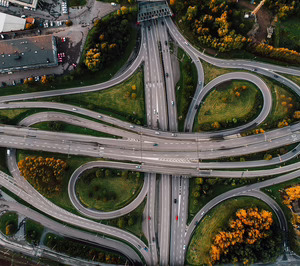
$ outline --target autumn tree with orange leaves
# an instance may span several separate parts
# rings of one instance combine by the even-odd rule
[[[211,259],[211,264],[229,262],[241,262],[245,264],[248,264],[256,260],[254,259],[250,251],[252,247],[256,247],[262,245],[262,241],[272,235],[272,230],[270,230],[273,223],[272,213],[268,211],[264,210],[259,211],[257,208],[250,208],[248,209],[240,209],[235,214],[235,219],[230,220],[228,230],[219,232],[214,238],[214,241],[210,251]],[[247,256],[247,251],[251,255]],[[244,252],[240,251],[245,248]]]
[[[22,176],[32,185],[39,191],[45,195],[50,196],[51,194],[59,192],[61,189],[61,185],[63,174],[67,166],[66,162],[60,159],[48,158],[32,156],[33,157],[26,157],[25,159],[18,162],[18,167]]]

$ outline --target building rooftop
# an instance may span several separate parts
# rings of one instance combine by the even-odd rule
[[[57,55],[55,39],[52,35],[45,35],[43,36],[38,36],[19,39],[6,40],[0,41],[0,73],[16,70],[38,67],[53,66],[57,65]]]
[[[6,32],[20,30],[24,30],[26,21],[25,19],[0,12],[0,32]]]

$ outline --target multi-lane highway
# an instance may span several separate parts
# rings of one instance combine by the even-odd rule
[[[282,230],[287,233],[287,222],[279,206],[271,199],[259,191],[260,188],[291,179],[299,176],[300,163],[296,162],[276,169],[277,165],[297,157],[300,153],[300,144],[284,155],[276,157],[269,161],[263,160],[240,162],[217,162],[219,158],[238,156],[265,151],[291,144],[298,144],[300,137],[300,123],[285,128],[269,131],[264,134],[240,137],[239,132],[261,124],[269,114],[272,108],[272,96],[266,84],[257,74],[265,75],[289,87],[299,96],[300,90],[298,85],[276,72],[300,76],[300,70],[246,60],[223,60],[208,56],[195,49],[180,33],[170,18],[161,18],[141,23],[141,44],[139,52],[133,63],[120,75],[106,82],[90,86],[0,97],[0,109],[37,108],[52,109],[56,112],[41,112],[25,118],[21,123],[22,127],[0,125],[0,146],[13,149],[8,152],[8,167],[14,179],[0,171],[0,185],[5,187],[36,208],[61,221],[110,236],[114,236],[132,245],[131,247],[121,242],[105,238],[100,238],[92,234],[66,227],[27,208],[23,209],[17,203],[8,203],[9,208],[39,221],[53,230],[68,236],[95,243],[120,252],[128,257],[133,264],[142,263],[138,253],[142,256],[147,265],[184,265],[185,253],[195,227],[195,222],[200,220],[208,211],[219,203],[231,197],[247,195],[259,198],[269,204],[278,217]],[[14,149],[38,150],[133,162],[129,163],[96,161],[83,165],[74,172],[69,183],[69,193],[71,201],[82,215],[96,219],[111,219],[128,213],[135,209],[147,196],[147,202],[144,214],[145,233],[149,243],[148,247],[137,237],[125,231],[96,222],[68,212],[56,206],[42,196],[21,177],[17,167]],[[246,125],[232,129],[216,132],[192,133],[193,123],[197,112],[196,108],[214,87],[221,83],[233,79],[248,80],[255,84],[262,93],[264,102],[260,114],[252,121]],[[145,103],[147,120],[147,127],[138,126],[76,106],[51,102],[23,102],[28,100],[54,96],[103,90],[120,83],[128,78],[144,62]],[[96,167],[108,167],[146,172],[143,187],[135,199],[127,206],[117,211],[104,213],[86,209],[76,197],[75,188],[76,180],[84,170]],[[236,177],[247,178],[276,175],[274,179],[236,189],[216,197],[200,210],[192,222],[187,226],[189,182],[187,177],[194,176],[231,178]],[[175,88],[173,70],[169,48],[170,36],[190,57],[197,68],[198,80],[195,95],[189,108],[185,124],[186,133],[178,133]],[[107,133],[120,138],[102,138],[85,135],[45,131],[29,128],[29,126],[44,121],[59,121]],[[216,66],[247,70],[253,73],[237,72],[223,75],[204,85],[204,74],[200,59]],[[271,169],[251,170],[251,168],[267,166]],[[198,160],[217,160],[204,163]],[[86,118],[76,116],[78,113]]]

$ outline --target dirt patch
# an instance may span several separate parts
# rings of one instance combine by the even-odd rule
[[[253,41],[261,42],[261,41],[266,39],[267,35],[267,27],[269,27],[272,21],[272,13],[264,6],[263,5],[259,11],[258,11],[256,15],[258,24],[259,24],[259,28],[257,32],[254,37],[256,39]],[[240,6],[251,10],[254,10],[256,6],[249,3],[249,1],[244,0],[240,0],[239,3]]]

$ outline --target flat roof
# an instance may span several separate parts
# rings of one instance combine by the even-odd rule
[[[4,73],[10,71],[14,70],[18,70],[30,68],[50,66],[54,66],[58,64],[56,44],[54,36],[50,35],[44,35],[42,36],[38,36],[18,39],[4,40],[0,41],[0,72]]]
[[[5,13],[0,12],[0,32],[6,32],[20,30],[24,30],[26,22],[26,20],[22,18],[15,16],[10,15]]]

